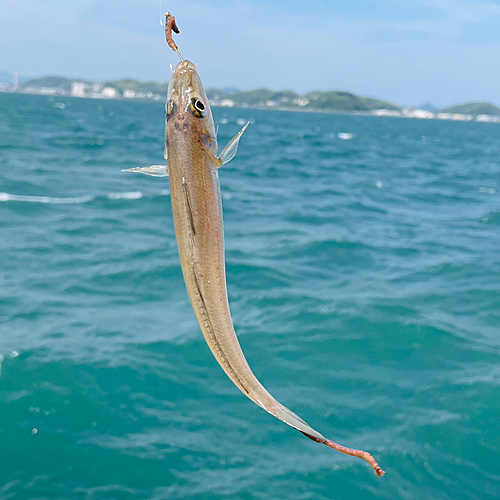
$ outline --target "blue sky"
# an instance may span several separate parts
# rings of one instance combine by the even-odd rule
[[[33,76],[52,74],[101,80],[129,77],[145,80],[168,81],[170,63],[176,64],[176,55],[166,47],[160,23],[160,13],[169,10],[176,16],[181,32],[176,39],[183,56],[196,63],[206,86],[287,89],[303,92],[314,90],[347,90],[404,104],[417,105],[427,101],[440,105],[485,99],[500,105],[500,0],[277,0],[273,1],[251,0],[1,0],[0,5],[0,70],[17,71],[22,75]]]

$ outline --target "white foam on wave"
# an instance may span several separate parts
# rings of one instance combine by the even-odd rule
[[[6,202],[10,201],[36,203],[51,204],[83,204],[100,197],[96,195],[88,195],[77,197],[70,197],[66,198],[42,196],[18,195],[7,193],[0,193],[0,202]],[[134,191],[132,192],[124,192],[108,193],[104,195],[107,199],[114,200],[124,199],[125,200],[136,200],[140,199],[144,196],[142,192],[138,191]],[[153,195],[154,196],[169,196],[171,191],[163,189]]]
[[[19,356],[19,352],[15,351],[13,351],[4,356],[1,352],[0,355],[0,376],[1,378],[2,370],[2,364],[6,357],[14,358],[18,356]]]
[[[342,140],[349,140],[355,137],[355,134],[351,133],[342,132],[337,134],[337,137]]]
[[[65,198],[38,196],[17,195],[6,193],[0,193],[0,201],[13,201],[26,202],[37,203],[60,204],[72,204],[85,203],[94,199],[95,199],[95,196],[89,195],[79,197]]]
[[[139,191],[135,191],[133,192],[111,193],[109,193],[106,195],[108,199],[116,200],[119,199],[129,199],[133,200],[135,199],[139,199],[143,197],[143,193]]]

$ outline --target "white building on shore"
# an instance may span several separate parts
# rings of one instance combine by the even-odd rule
[[[102,88],[102,94],[104,97],[113,99],[117,97],[117,92],[115,88],[111,87],[106,87],[106,86]]]
[[[421,109],[415,108],[404,108],[402,111],[402,115],[406,117],[412,118],[425,119],[431,119],[435,118],[435,113]]]
[[[464,114],[458,113],[444,113],[442,112],[437,114],[437,118],[442,120],[463,121],[471,121],[474,119],[473,115]]]
[[[82,82],[73,82],[71,86],[71,96],[76,97],[85,97],[88,86],[88,85]]]
[[[382,109],[372,110],[372,114],[376,116],[380,116],[399,117],[403,115],[400,111],[396,110],[394,110]]]
[[[494,115],[478,115],[475,119],[479,122],[481,122],[500,123],[500,116]]]

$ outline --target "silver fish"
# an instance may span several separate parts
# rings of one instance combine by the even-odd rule
[[[195,64],[186,60],[182,60],[177,66],[170,81],[166,109],[166,136],[165,157],[168,161],[168,166],[155,165],[147,167],[138,167],[126,170],[154,176],[169,176],[174,223],[182,270],[191,303],[201,329],[208,345],[221,367],[237,387],[250,399],[269,413],[300,432],[312,440],[324,444],[345,454],[362,458],[370,464],[378,476],[385,474],[369,453],[344,447],[327,439],[271,396],[254,375],[245,358],[235,333],[228,302],[226,282],[223,222],[218,170],[235,156],[240,138],[248,126],[248,122],[219,154],[214,122],[208,100]]]

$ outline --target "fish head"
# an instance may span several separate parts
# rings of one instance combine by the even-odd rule
[[[171,138],[180,134],[185,136],[190,135],[196,137],[209,149],[217,152],[217,142],[214,123],[208,100],[202,82],[195,65],[187,60],[183,60],[176,67],[170,81],[168,90],[166,108],[166,136]]]

